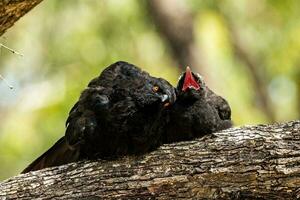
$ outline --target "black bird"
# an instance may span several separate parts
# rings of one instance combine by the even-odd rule
[[[221,120],[231,120],[231,109],[229,103],[222,97],[214,93],[211,89],[207,87],[204,81],[202,76],[198,73],[194,74],[193,72],[190,73],[197,78],[195,78],[199,85],[206,90],[205,97],[206,101],[213,107],[216,109]],[[191,68],[187,67],[187,70],[190,71],[190,69]],[[184,74],[181,76],[184,76],[185,72]],[[180,80],[183,81],[183,79]]]
[[[165,80],[161,78],[154,78],[134,65],[120,61],[109,66],[96,78],[91,81],[88,86],[82,93],[78,101],[73,107],[66,122],[67,129],[65,135],[47,151],[26,168],[22,173],[33,171],[47,167],[60,165],[84,159],[114,159],[126,155],[138,155],[152,150],[156,148],[161,144],[163,127],[161,126],[160,117],[163,109],[173,103],[176,97],[174,88]]]
[[[188,66],[185,73],[180,77],[176,88],[177,98],[175,103],[169,109],[164,111],[164,116],[168,121],[165,130],[163,140],[164,143],[168,143],[186,140],[189,140],[224,129],[232,127],[231,114],[231,110],[229,105],[226,100],[216,94],[207,87],[206,87],[202,78],[199,74],[193,74]]]

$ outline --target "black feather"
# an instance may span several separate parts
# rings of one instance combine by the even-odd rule
[[[159,119],[165,103],[173,103],[176,97],[174,88],[164,79],[153,77],[139,68],[131,64],[120,61],[109,66],[96,78],[91,81],[88,86],[82,93],[78,101],[73,107],[66,122],[66,130],[65,137],[35,161],[27,168],[23,172],[40,169],[47,167],[71,162],[83,159],[113,159],[121,156],[135,154],[141,154],[154,149],[161,144],[163,127],[159,126]],[[76,156],[68,154],[64,154],[65,151],[70,152],[76,152]],[[153,90],[154,86],[159,87],[158,91]],[[67,156],[56,156],[61,154]],[[47,161],[51,158],[51,162]]]
[[[79,157],[79,153],[78,149],[72,149],[66,144],[65,139],[66,138],[62,137],[49,149],[35,160],[20,173],[26,173],[30,171],[33,171],[45,168],[46,167],[50,167],[65,164],[65,160],[67,157],[68,162],[72,162],[77,160]]]
[[[225,99],[217,95],[211,90],[207,87],[201,77],[193,73],[194,78],[196,79],[201,88],[198,90],[190,88],[185,91],[182,90],[186,73],[184,73],[180,78],[177,85],[176,89],[177,99],[174,105],[164,112],[164,117],[168,122],[165,126],[165,130],[163,140],[164,143],[168,143],[180,141],[185,140],[190,140],[196,137],[200,137],[217,131],[229,128],[232,126],[231,115],[231,110],[229,105]]]

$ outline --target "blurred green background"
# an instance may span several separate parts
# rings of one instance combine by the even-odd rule
[[[66,1],[54,0],[43,2],[22,18],[0,38],[0,42],[22,53],[23,58],[2,48],[0,53],[0,72],[15,89],[11,90],[0,80],[0,180],[16,175],[34,159],[47,149],[64,134],[64,125],[68,112],[90,80],[95,77],[108,65],[119,60],[125,60],[143,68],[155,76],[166,78],[174,85],[183,68],[187,65],[203,75],[209,87],[226,98],[232,107],[234,125],[266,123],[299,119],[300,108],[300,5],[298,0],[281,1],[277,0],[225,0],[221,1],[203,0],[140,1],[136,0],[64,0]]]

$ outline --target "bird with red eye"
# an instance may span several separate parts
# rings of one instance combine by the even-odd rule
[[[29,165],[23,172],[24,173],[48,167],[60,165],[85,159],[115,159],[127,155],[137,155],[146,153],[158,147],[162,142],[163,127],[161,115],[164,110],[175,102],[176,96],[174,87],[167,81],[161,78],[152,77],[146,72],[135,66],[127,62],[119,61],[109,66],[103,70],[101,74],[90,82],[87,87],[81,94],[78,100],[70,111],[69,116],[66,122],[66,129],[65,136],[60,139],[48,150]]]
[[[168,122],[165,129],[163,140],[164,143],[168,143],[186,140],[190,140],[199,137],[221,130],[229,128],[232,126],[231,115],[231,110],[229,105],[225,99],[217,95],[205,85],[202,77],[198,74],[193,73],[189,67],[187,67],[185,72],[180,77],[176,89],[176,101],[165,113],[165,117]]]
[[[171,101],[172,102],[174,102],[176,97],[175,95],[168,94],[162,94],[162,97],[163,107],[169,107],[171,105],[170,101],[167,101],[165,100],[169,99],[170,96],[174,98]],[[161,86],[155,85],[152,89],[154,93],[160,94],[158,93],[163,93],[163,90],[159,87]],[[175,90],[174,93],[175,94]]]

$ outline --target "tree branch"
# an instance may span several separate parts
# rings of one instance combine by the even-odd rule
[[[43,0],[0,0],[0,36],[4,34],[6,30],[12,26],[15,22],[29,11]]]
[[[270,121],[274,122],[275,118],[270,99],[268,95],[267,86],[266,82],[263,78],[263,77],[258,70],[260,67],[262,70],[263,66],[262,65],[257,63],[255,60],[250,57],[242,43],[238,34],[234,29],[233,27],[229,28],[231,31],[233,42],[232,42],[235,53],[238,58],[245,63],[245,65],[249,70],[251,76],[253,80],[253,84],[257,92],[257,96],[259,101],[262,105],[260,106]]]
[[[85,199],[171,199],[185,198],[202,199],[251,199],[255,198],[266,199],[294,199],[300,197],[300,120],[281,124],[248,126],[230,129],[192,141],[164,145],[157,150],[144,156],[125,158],[115,161],[81,162],[42,170],[21,175],[8,179],[0,184],[0,198],[15,199],[30,199],[34,198],[45,199],[72,199],[76,198]]]
[[[194,18],[192,14],[188,8],[183,1],[177,0],[152,0],[147,2],[147,6],[150,14],[158,30],[165,39],[169,46],[173,56],[173,60],[177,61],[177,66],[179,66],[180,70],[184,70],[187,65],[191,66],[198,71],[203,75],[207,77],[204,66],[203,57],[201,51],[197,46],[195,41],[194,32]]]
[[[256,59],[252,57],[249,53],[248,49],[243,41],[238,29],[233,20],[231,15],[225,12],[219,4],[217,4],[217,10],[224,19],[225,19],[227,27],[229,31],[231,43],[236,57],[242,62],[244,63],[248,70],[253,82],[253,86],[256,92],[256,96],[260,105],[260,107],[271,122],[275,122],[275,114],[271,104],[271,101],[267,89],[267,83],[264,77],[265,77],[264,72],[264,68],[263,64]]]
[[[178,0],[152,0],[148,2],[148,8],[149,12],[152,17],[154,22],[162,36],[164,37],[170,47],[173,57],[179,67],[183,70],[185,69],[186,65],[190,65],[207,78],[209,78],[205,70],[205,59],[201,51],[196,45],[194,33],[194,24],[193,26],[194,18],[192,13],[182,1]],[[244,43],[241,39],[239,32],[230,16],[221,8],[221,4],[216,4],[216,9],[226,21],[228,29],[229,29],[230,37],[234,52],[237,58],[241,60],[249,70],[249,74],[253,81],[253,85],[257,93],[256,95],[261,108],[270,121],[275,122],[275,115],[271,105],[271,103],[266,86],[266,82],[258,69],[263,69],[262,64],[258,62],[250,56]]]

